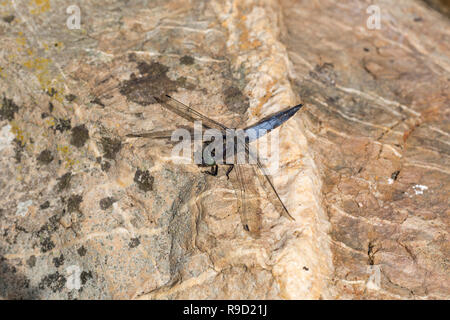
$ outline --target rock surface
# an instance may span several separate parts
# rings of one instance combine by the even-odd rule
[[[80,1],[81,29],[68,29],[66,22],[71,1],[6,1],[0,5],[0,37],[5,45],[0,54],[0,297],[7,299],[136,299],[436,299],[449,299],[449,145],[450,21],[421,1],[379,1],[381,29],[368,29],[368,1],[253,1],[127,1]],[[189,123],[157,105],[151,96],[169,94],[230,127],[243,127],[287,106],[303,102],[307,107],[277,130],[280,141],[280,169],[272,179],[295,221],[282,217],[260,189],[259,210],[262,227],[257,239],[244,230],[238,211],[235,190],[221,168],[218,177],[205,176],[196,165],[180,165],[171,160],[170,148],[162,141],[128,138],[130,132],[174,129]]]

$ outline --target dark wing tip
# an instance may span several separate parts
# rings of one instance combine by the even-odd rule
[[[287,216],[290,220],[295,221],[296,221],[294,217],[288,212],[287,211]]]
[[[293,221],[295,221],[295,219],[289,212],[285,206],[284,203],[281,202],[281,198],[280,201],[284,210],[283,211],[284,215],[289,219]]]
[[[124,136],[129,137],[141,137],[141,135],[139,134],[127,134]]]

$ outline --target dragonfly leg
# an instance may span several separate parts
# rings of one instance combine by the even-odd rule
[[[212,167],[211,165],[211,169],[212,170],[208,171],[203,172],[212,176],[217,176],[218,172],[218,165],[213,165]]]
[[[234,164],[233,164],[229,165],[229,166],[226,172],[227,179],[229,180],[229,175],[234,168]]]

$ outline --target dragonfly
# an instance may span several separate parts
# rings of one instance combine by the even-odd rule
[[[255,189],[249,186],[247,179],[257,176],[262,185],[267,185],[266,191],[270,194],[271,202],[280,210],[282,215],[292,220],[295,220],[289,212],[276,190],[274,185],[261,162],[250,149],[250,143],[256,140],[280,126],[296,114],[302,108],[303,104],[299,104],[268,116],[264,118],[252,125],[243,129],[245,139],[241,141],[244,146],[244,151],[253,161],[249,171],[244,169],[244,165],[236,162],[229,164],[226,173],[227,179],[234,168],[236,174],[238,203],[238,207],[241,217],[243,228],[253,236],[258,237],[260,233],[261,225],[261,218],[257,208],[258,204],[254,202],[257,197]],[[215,129],[219,131],[225,140],[228,130],[235,130],[226,126],[219,122],[206,116],[189,106],[179,101],[168,95],[162,97],[153,97],[154,100],[163,107],[172,112],[193,123],[197,121],[201,122],[204,129]],[[165,139],[171,139],[173,133],[167,129],[163,131],[158,131],[127,134],[127,137],[136,138]],[[201,167],[210,167],[210,171],[204,172],[213,176],[217,176],[219,163],[202,151]],[[224,143],[224,153],[230,152],[227,148],[228,144]],[[207,147],[209,143],[204,143],[203,148]],[[238,152],[234,145],[234,153]],[[253,197],[248,194],[252,193]]]

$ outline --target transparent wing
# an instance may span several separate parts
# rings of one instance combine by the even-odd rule
[[[234,168],[237,182],[235,182],[238,195],[239,212],[240,214],[242,224],[245,230],[249,232],[254,238],[259,238],[261,231],[261,211],[259,203],[259,196],[255,188],[252,180],[253,178],[251,166],[236,164]]]
[[[260,180],[263,185],[265,185],[264,180],[269,186],[269,192],[276,198],[275,203],[274,203],[276,207],[280,207],[278,206],[281,205],[281,212],[288,218],[294,221],[296,221],[295,220],[289,212],[285,206],[274,186],[271,180],[265,171],[264,167],[262,165],[258,159],[257,161],[257,166],[259,170],[256,175]]]
[[[250,151],[248,142],[245,141],[245,151],[252,160],[256,162],[256,167],[259,170],[254,170],[254,173],[258,178],[260,182],[265,188],[267,190],[272,203],[277,208],[288,218],[292,220],[295,220],[289,212],[285,206],[274,186],[271,180],[264,167],[259,160],[255,154]]]
[[[173,112],[186,119],[187,120],[192,122],[197,121],[201,121],[203,126],[207,128],[212,128],[217,129],[221,131],[226,131],[227,127],[216,121],[205,116],[199,112],[184,104],[175,99],[168,95],[164,96],[167,100],[156,97],[154,98],[160,105]]]
[[[161,131],[148,132],[136,133],[131,133],[126,135],[126,137],[142,138],[159,139],[165,139],[170,140],[173,132],[173,130],[165,130]]]
[[[164,140],[171,140],[172,136],[173,133],[175,129],[171,130],[167,130],[155,131],[144,132],[132,133],[126,135],[126,137],[139,138],[159,139]],[[208,139],[209,142],[213,136],[214,138],[214,133],[209,133],[205,131],[202,131],[202,135],[204,139]],[[194,129],[190,127],[186,126],[179,126],[177,129],[181,128],[187,130],[190,134],[192,137],[194,134]]]

